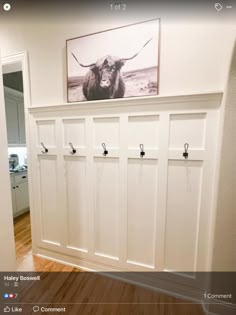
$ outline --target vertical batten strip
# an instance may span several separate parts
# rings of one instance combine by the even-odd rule
[[[119,225],[120,229],[119,230],[119,255],[120,261],[122,266],[125,266],[127,258],[127,174],[128,152],[127,135],[128,121],[128,115],[121,115],[120,120],[120,206]]]
[[[33,125],[32,130],[42,135],[49,150],[48,154],[43,155],[39,139],[32,138],[31,145],[34,151],[34,169],[33,182],[35,186],[36,204],[39,209],[35,216],[40,217],[40,204],[45,202],[51,220],[48,225],[49,237],[43,238],[42,227],[36,228],[38,240],[37,251],[46,250],[52,254],[64,255],[66,262],[73,256],[75,260],[84,264],[96,263],[104,268],[114,268],[118,270],[165,270],[165,251],[166,223],[168,186],[168,173],[169,159],[178,160],[180,164],[185,163],[182,154],[181,143],[185,144],[185,135],[198,135],[198,131],[202,129],[202,125],[196,126],[191,122],[186,125],[191,132],[183,131],[182,125],[173,131],[174,145],[170,143],[170,128],[172,115],[192,115],[207,114],[207,121],[205,127],[205,137],[206,153],[198,142],[194,144],[190,141],[190,154],[189,161],[203,161],[203,173],[201,206],[199,215],[200,219],[198,233],[196,240],[198,247],[195,252],[196,269],[209,268],[206,255],[210,236],[209,227],[212,217],[211,211],[215,161],[214,155],[217,140],[214,133],[217,126],[217,114],[216,105],[205,105],[208,95],[200,98],[188,97],[189,104],[185,99],[178,101],[167,98],[163,104],[158,99],[148,105],[143,101],[134,106],[116,106],[106,107],[100,104],[74,105],[66,107],[61,107],[31,110]],[[113,168],[109,168],[107,177],[110,182],[104,187],[108,187],[115,178],[119,186],[116,194],[116,199],[119,204],[119,212],[116,217],[112,217],[105,243],[114,244],[113,240],[109,241],[109,235],[113,236],[114,222],[115,228],[119,227],[117,238],[118,244],[117,255],[113,255],[111,246],[108,251],[95,253],[96,222],[95,188],[95,162],[103,160],[101,142],[110,143],[107,139],[103,140],[107,134],[109,139],[116,138],[108,146],[109,153],[105,160],[108,166],[114,162],[114,173]],[[88,240],[88,252],[76,246],[68,246],[68,214],[67,195],[65,177],[65,156],[71,161],[80,161],[80,156],[85,156],[86,177],[82,184],[86,186],[80,198],[84,198],[88,201],[86,207],[89,217],[89,226],[85,233]],[[70,149],[66,142],[62,143],[63,128],[62,119],[73,119],[79,121],[82,114],[85,119],[85,145],[76,147],[77,153],[73,156],[69,153]],[[129,157],[132,163],[130,176],[136,180],[133,184],[137,183],[139,168],[134,165],[142,165],[143,173],[141,173],[140,192],[136,188],[131,190],[133,199],[139,197],[144,211],[137,211],[139,204],[134,204],[131,223],[140,225],[140,229],[134,233],[134,237],[129,238],[128,227],[128,185]],[[57,194],[56,199],[51,199],[48,193],[45,197],[40,194],[40,172],[50,173],[51,165],[57,178],[58,191],[53,190],[53,198]],[[158,138],[153,135],[156,124],[149,116],[159,116]],[[43,182],[49,189],[57,183],[55,177]],[[146,154],[141,160],[139,146],[140,142],[144,144]],[[53,210],[56,202],[58,211],[51,212],[47,201],[53,201]],[[129,257],[129,245],[137,251]],[[149,196],[155,195],[155,203],[149,203]],[[55,121],[56,144],[53,138],[53,125]],[[94,124],[99,121],[101,125],[101,133]],[[73,224],[74,232],[74,238],[78,243],[76,228]],[[115,118],[116,122],[114,129],[109,121]],[[77,183],[76,174],[71,182],[68,178],[70,184]],[[37,122],[41,122],[41,129],[37,130]],[[132,122],[132,132],[129,123],[129,115]],[[157,167],[157,176],[151,170]],[[102,197],[107,198],[106,188]],[[76,204],[74,202],[74,210],[77,214]],[[119,138],[117,129],[119,119]],[[140,244],[143,234],[144,238],[144,242]],[[40,162],[44,163],[40,171]],[[153,194],[149,195],[149,186]],[[60,231],[55,230],[57,224]],[[114,207],[118,210],[117,202]],[[80,134],[76,127],[76,134]],[[56,213],[54,221],[53,213]],[[168,249],[172,250],[172,244]],[[104,213],[109,216],[110,212]],[[155,182],[155,193],[153,188]]]
[[[66,198],[66,182],[65,163],[63,153],[63,136],[62,119],[57,117],[56,122],[56,136],[57,158],[57,168],[58,202],[58,208],[59,212],[58,214],[60,230],[60,243],[62,247],[66,247],[68,243],[68,216]],[[55,217],[55,223],[57,219]]]
[[[88,247],[88,257],[92,258],[94,257],[95,245],[95,224],[94,220],[95,208],[94,202],[95,198],[94,184],[93,175],[94,168],[93,161],[93,132],[94,134],[93,125],[93,119],[92,117],[88,117],[86,118],[85,129],[85,135],[87,151],[86,172],[87,176],[86,183],[87,187],[86,194],[87,202],[87,206],[89,225],[88,230],[89,228]]]
[[[169,127],[170,115],[167,111],[160,114],[160,125],[159,149],[158,174],[158,193],[157,191],[158,199],[157,197],[159,208],[158,206],[156,217],[156,240],[155,242],[156,246],[155,250],[156,254],[156,261],[155,270],[164,270],[164,262],[165,240],[165,230],[166,218],[167,196],[167,189],[168,167],[168,157],[169,135]]]

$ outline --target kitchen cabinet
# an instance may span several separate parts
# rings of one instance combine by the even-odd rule
[[[17,216],[16,215],[16,203],[15,196],[16,198],[15,193],[15,187],[13,183],[11,186],[11,191],[12,203],[13,217]]]
[[[25,121],[24,104],[23,99],[18,99],[18,117],[19,135],[19,144],[22,145],[26,145],[25,125]]]
[[[11,146],[19,146],[26,145],[25,128],[25,122],[24,107],[23,94],[5,87],[4,90],[5,99],[6,117],[7,127],[8,145]]]
[[[18,183],[20,184],[16,185],[16,191],[15,189],[16,195],[16,215],[17,215],[23,211],[23,210],[27,210],[29,207],[28,188],[28,182],[24,182],[22,183]]]
[[[7,97],[5,99],[6,113],[7,127],[7,131],[8,143],[10,145],[18,144],[19,140],[19,136],[18,117],[18,105],[16,101],[11,99]]]
[[[28,210],[29,210],[29,200],[28,187],[28,183],[27,172],[20,172],[20,175],[19,173],[13,174],[11,174],[11,184],[12,200],[13,214],[14,218]]]

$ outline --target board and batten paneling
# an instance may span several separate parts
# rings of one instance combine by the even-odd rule
[[[127,159],[125,163],[127,163],[127,250],[127,262],[129,268],[136,267],[151,269],[155,269],[156,265],[155,256],[156,258],[156,226],[157,204],[158,162],[157,158],[159,143],[159,116],[155,114],[146,115],[140,114],[138,115],[129,115],[127,125]],[[145,155],[141,156],[141,150],[145,151]]]
[[[59,208],[58,199],[58,192],[57,188],[58,184],[57,164],[56,166],[57,161],[55,156],[40,156],[39,159],[40,186],[41,211],[42,240],[48,241],[54,243],[59,243],[60,228],[57,224],[58,221],[56,220],[58,213]]]
[[[78,251],[81,253],[87,253],[89,245],[89,237],[88,233],[89,225],[89,215],[87,197],[87,167],[86,144],[85,119],[83,118],[75,119],[71,118],[69,119],[62,119],[60,126],[59,133],[62,133],[62,153],[61,162],[63,165],[62,181],[64,182],[63,187],[63,195],[66,199],[64,205],[65,209],[63,215],[65,222],[65,229],[64,231],[66,235],[65,245],[67,250],[74,251]]]
[[[189,143],[190,148],[198,149],[203,148],[204,144],[205,136],[205,127],[206,113],[195,113],[193,114],[176,114],[170,115],[170,129],[169,144],[170,148],[183,148],[184,143]]]
[[[99,118],[94,118],[93,122],[94,126],[94,147],[97,148],[101,148],[101,143],[105,143],[107,147],[118,148],[119,146],[120,139],[119,138],[119,118],[117,117],[103,117]]]
[[[39,213],[37,215],[39,227],[39,231],[41,231],[41,235],[38,235],[38,239],[43,243],[59,246],[61,241],[61,232],[60,211],[61,207],[60,202],[60,193],[59,189],[60,185],[59,179],[60,175],[58,171],[58,157],[56,149],[57,145],[56,126],[56,120],[50,120],[36,120],[36,131],[37,129],[36,138],[37,138],[36,145],[37,163],[35,166],[35,170],[38,174],[37,181],[37,185],[38,196],[37,201]],[[49,150],[46,154],[42,143]]]
[[[38,204],[36,217],[41,220],[37,230],[38,252],[42,249],[52,255],[62,256],[64,260],[88,266],[97,266],[97,270],[145,270],[172,271],[177,273],[185,271],[207,271],[209,266],[208,248],[211,243],[211,233],[209,226],[213,219],[212,200],[214,192],[214,175],[219,102],[218,96],[206,101],[207,95],[179,99],[173,97],[161,102],[144,100],[135,105],[135,100],[127,100],[127,106],[116,105],[106,108],[103,101],[89,105],[73,105],[61,107],[31,110],[31,122],[33,133],[31,144],[34,149],[34,165],[37,171],[34,176],[35,196]],[[185,142],[189,144],[187,160],[183,155]],[[48,148],[48,153],[43,153],[41,142]],[[140,156],[141,148],[145,153],[144,157]],[[108,152],[104,155],[104,144]],[[76,151],[72,151],[71,144]]]
[[[92,165],[93,165],[92,172],[93,194],[93,206],[94,242],[93,246],[94,254],[99,259],[110,259],[112,265],[114,260],[119,260],[119,234],[120,222],[119,218],[120,208],[120,161],[119,157],[120,139],[120,121],[119,117],[110,116],[108,117],[93,117],[93,123]],[[107,155],[103,155],[105,147],[108,153]]]
[[[150,268],[155,268],[155,250],[156,228],[157,195],[158,168],[158,164],[156,160],[145,159],[128,159],[128,182],[127,205],[127,216],[128,220],[127,229],[127,262],[131,264],[138,265]]]
[[[165,250],[164,266],[166,270],[175,271],[179,270],[188,271],[196,271],[196,257],[199,221],[202,174],[202,168],[203,166],[201,161],[169,161],[168,170],[167,204],[166,215]]]
[[[81,148],[85,147],[85,119],[64,119],[62,123],[63,123],[64,135],[63,133],[64,144],[63,142],[64,147],[69,147],[69,143],[72,143],[75,148]]]
[[[167,186],[165,232],[164,239],[164,270],[175,271],[181,270],[184,271],[197,271],[197,255],[198,247],[199,225],[201,209],[202,185],[203,178],[202,176],[204,165],[206,130],[206,113],[185,113],[183,114],[171,114],[169,124],[169,155],[167,169]],[[185,144],[188,144],[188,156],[186,160],[183,156],[185,150]]]
[[[53,120],[45,120],[47,121],[41,120],[43,121],[38,121],[37,123],[38,133],[37,131],[38,139],[38,146],[40,146],[42,142],[43,143],[48,146],[55,147],[56,143],[56,138],[55,121]]]
[[[159,125],[159,116],[155,115],[140,115],[138,116],[129,116],[128,121],[128,128],[127,132],[128,142],[128,147],[131,148],[137,148],[140,144],[144,144],[145,148],[156,148],[158,147]]]
[[[103,158],[95,158],[94,161],[94,214],[94,243],[95,255],[96,255],[113,259],[118,259],[119,221],[120,200],[119,195],[119,159],[105,157]]]
[[[67,233],[67,247],[78,250],[88,252],[88,213],[86,193],[87,188],[86,183],[86,161],[85,157],[69,157],[68,155],[65,159],[65,169],[66,177],[65,175],[66,192],[67,222],[66,221]]]

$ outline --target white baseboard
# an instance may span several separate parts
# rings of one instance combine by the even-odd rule
[[[172,296],[178,298],[194,302],[202,305],[203,290],[199,289],[199,285],[194,286],[194,279],[192,279],[192,285],[186,285],[186,278],[182,276],[182,284],[181,281],[181,276],[178,277],[179,281],[171,281],[170,273],[166,273],[166,278],[164,277],[162,272],[159,278],[157,272],[157,278],[153,280],[153,273],[149,272],[143,273],[145,272],[136,273],[138,272],[120,272],[120,270],[85,259],[71,257],[60,253],[49,251],[47,249],[37,248],[37,250],[34,254],[40,257],[63,264],[74,267],[78,268],[84,271],[99,272],[99,273],[127,283],[142,287],[151,290]],[[176,275],[174,275],[174,276],[176,280]]]
[[[85,271],[97,272],[98,270],[101,271],[117,271],[116,269],[110,266],[105,265],[86,259],[74,257],[60,253],[54,252],[50,250],[39,248],[37,247],[36,251],[33,254],[46,259],[60,263],[65,265],[74,267],[82,270]]]
[[[132,272],[126,273],[121,272],[121,273],[117,272],[116,274],[109,273],[105,273],[101,272],[100,274],[104,274],[106,276],[131,284],[151,290],[157,292],[171,296],[181,299],[187,300],[195,303],[196,304],[202,304],[201,300],[199,298],[199,294],[200,296],[199,290],[188,287],[186,287],[180,284],[178,285],[169,281],[161,280],[158,281],[158,286],[154,285],[150,280],[147,274],[147,277],[140,276],[139,278],[136,273],[135,276],[132,276]]]

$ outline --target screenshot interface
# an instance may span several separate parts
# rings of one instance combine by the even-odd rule
[[[236,309],[236,121],[236,0],[174,1],[59,0],[43,1],[0,0],[0,144],[1,148],[0,205],[0,314],[146,314],[175,315],[236,314]]]

